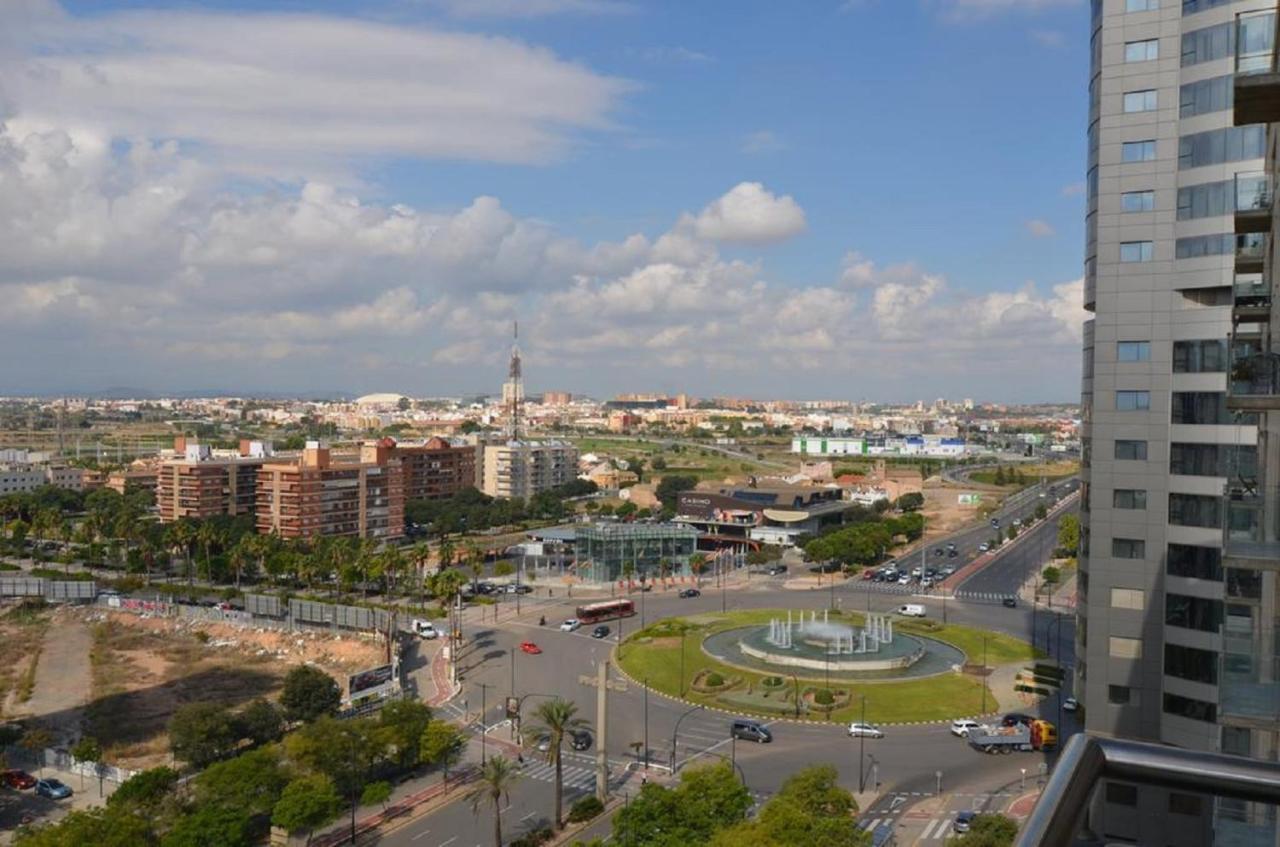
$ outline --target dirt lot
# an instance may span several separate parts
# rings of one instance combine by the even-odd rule
[[[308,663],[321,667],[345,685],[347,674],[382,663],[384,650],[376,641],[306,632],[291,633],[219,623],[143,617],[125,613],[88,610],[82,613],[92,632],[91,683],[87,712],[89,733],[103,742],[109,762],[131,768],[151,767],[168,761],[166,726],[176,708],[191,701],[218,702],[235,709],[258,697],[276,697],[285,673],[295,664]]]
[[[27,608],[13,602],[0,606],[0,719],[26,711],[25,704],[30,699],[43,639],[51,618],[50,610]]]

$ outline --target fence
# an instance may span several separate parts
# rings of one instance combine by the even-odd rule
[[[289,615],[293,620],[301,622],[327,625],[339,628],[365,630],[386,631],[390,621],[390,613],[383,610],[299,600],[290,600],[288,608]]]
[[[308,630],[330,632],[339,629],[372,633],[385,633],[391,621],[391,613],[384,610],[296,600],[290,600],[287,606],[278,598],[265,595],[245,595],[245,610],[174,603],[159,599],[151,600],[100,594],[96,601],[98,605],[129,612],[203,621],[220,622],[287,630]],[[38,580],[8,580],[21,583],[42,582]],[[0,586],[0,595],[6,593]]]
[[[35,754],[20,745],[10,745],[3,750],[9,762],[21,762],[29,768],[48,768],[75,775],[120,784],[135,775],[137,771],[104,764],[76,760],[67,750],[59,748],[46,748]]]
[[[21,577],[0,578],[0,596],[9,597],[41,597],[52,602],[86,601],[91,603],[97,595],[97,583],[90,580],[50,580],[41,578]]]

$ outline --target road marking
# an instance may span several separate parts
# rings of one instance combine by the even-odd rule
[[[531,812],[520,818],[520,823],[534,817],[539,813],[535,812]]]
[[[907,801],[907,797],[904,795],[895,795],[891,798],[890,805],[890,811],[894,810],[900,805]]]
[[[945,818],[940,821],[940,825],[933,836],[934,839],[941,839],[947,836],[950,826],[950,818]]]
[[[456,835],[441,843],[436,847],[445,847],[455,841],[460,837]]]
[[[862,828],[867,831],[873,831],[880,825],[882,818],[876,818],[871,820],[862,822]]]
[[[416,841],[419,839],[424,837],[430,833],[430,830],[425,830],[421,832],[410,837],[412,841]]]
[[[940,822],[936,819],[934,819],[929,821],[919,837],[920,840],[925,840],[930,837],[933,829]]]

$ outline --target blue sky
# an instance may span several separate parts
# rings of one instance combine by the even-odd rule
[[[182,200],[144,219],[187,243],[152,263],[144,290],[109,289],[120,262],[96,249],[33,258],[5,284],[33,304],[25,322],[29,342],[43,321],[102,323],[85,305],[140,299],[133,318],[158,327],[178,304],[199,300],[208,311],[198,339],[164,336],[90,339],[76,378],[36,365],[7,389],[90,389],[86,376],[162,389],[194,383],[263,390],[335,388],[445,392],[499,381],[488,333],[519,313],[529,322],[529,361],[545,385],[601,394],[666,385],[701,393],[907,398],[962,394],[1014,400],[1071,399],[1078,391],[1078,322],[1066,285],[1081,276],[1087,4],[1070,0],[862,0],[858,2],[625,3],[606,0],[424,0],[357,4],[363,15],[349,55],[314,34],[346,21],[354,4],[333,2],[21,2],[15,32],[30,27],[37,50],[0,42],[0,82],[16,82],[5,119],[18,168],[50,153],[34,136],[65,132],[74,152],[61,153],[99,181],[58,190],[88,192],[109,206],[124,182],[146,196],[177,190]],[[330,244],[349,237],[354,250],[327,263],[344,269],[342,280],[305,265],[294,243],[243,243],[225,250],[266,257],[241,274],[227,274],[227,256],[195,256],[189,240],[211,245],[234,216],[261,242],[271,228],[247,224],[276,204],[297,214],[310,196],[329,221],[354,202],[374,217],[412,206],[414,226],[433,234],[427,262],[399,250],[369,251],[368,220],[325,232]],[[788,198],[803,211],[803,224],[768,232],[690,227],[713,202],[743,183],[761,185],[752,202]],[[258,57],[232,57],[239,25],[279,36],[261,70],[284,79],[248,105],[232,78]],[[394,82],[417,76],[398,107],[443,137],[419,144],[400,140],[397,114],[377,113],[382,50]],[[364,90],[344,102],[342,68],[335,69],[333,103],[288,89],[311,68],[345,63]],[[731,341],[733,312],[747,328],[798,297],[812,304],[759,346]],[[512,88],[503,77],[508,53],[520,79],[549,76],[502,108],[529,118],[471,114]],[[101,63],[94,84],[48,83],[29,69],[59,62]],[[278,108],[280,125],[304,125],[296,137],[265,144],[260,116],[242,130],[230,126],[250,111]],[[480,198],[495,197],[506,222],[438,229]],[[222,297],[236,281],[259,273],[258,308],[240,315]],[[582,258],[637,234],[647,242],[625,261]],[[948,345],[949,320],[994,311],[998,317]],[[729,291],[722,303],[675,303],[671,291]],[[677,262],[658,243],[665,234],[695,230]],[[379,333],[374,303],[416,320]],[[351,326],[348,338],[324,340],[305,318]],[[401,32],[420,40],[400,47],[441,58],[421,66],[390,44]],[[639,357],[636,343],[678,323],[683,329]],[[170,53],[191,58],[197,72],[146,60]],[[115,153],[88,168],[95,139],[109,139]],[[269,339],[236,328],[299,326]],[[859,259],[875,269],[851,281],[841,271]],[[503,245],[489,252],[470,242],[500,231]],[[94,220],[117,237],[137,235],[118,221]],[[128,153],[145,145],[157,152],[140,168]],[[49,222],[32,219],[7,234],[15,239]],[[574,323],[564,318],[569,300],[588,303]],[[924,360],[906,368],[895,360],[915,348]],[[514,245],[534,262],[507,267]],[[942,323],[913,338],[910,321]],[[181,98],[182,115],[161,108],[169,95]],[[111,86],[112,97],[88,97],[92,84]],[[192,27],[208,33],[207,43],[187,42]],[[460,264],[433,265],[442,251]],[[789,344],[813,355],[788,357]],[[334,126],[334,140],[312,142]]]

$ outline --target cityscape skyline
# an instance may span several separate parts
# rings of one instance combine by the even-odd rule
[[[504,364],[506,328],[520,319],[524,360],[541,385],[597,395],[629,389],[765,396],[877,396],[893,402],[954,392],[1015,402],[1070,398],[1078,384],[1081,321],[1080,130],[1085,102],[1069,83],[1086,49],[1075,3],[823,4],[796,14],[722,14],[703,27],[675,4],[541,2],[515,15],[512,4],[377,3],[357,19],[328,2],[189,5],[24,1],[1,10],[0,178],[6,186],[0,241],[8,260],[0,271],[0,355],[17,364],[0,377],[0,393],[91,393],[122,384],[157,394],[201,385],[254,393],[453,394],[492,385]],[[1006,132],[1006,145],[960,133],[945,151],[911,127],[925,114]],[[973,102],[959,115],[953,100],[999,73],[1025,108],[1015,119],[995,103]],[[995,42],[1010,44],[1019,75],[973,57]],[[907,25],[918,35],[907,56],[891,56],[880,42]],[[291,42],[289,58],[253,48],[260,38]],[[890,58],[924,72],[881,79]],[[464,109],[442,94],[455,87],[482,106]],[[495,98],[492,76],[526,87]],[[846,90],[844,108],[831,108],[830,84]],[[238,73],[255,78],[249,97]]]

